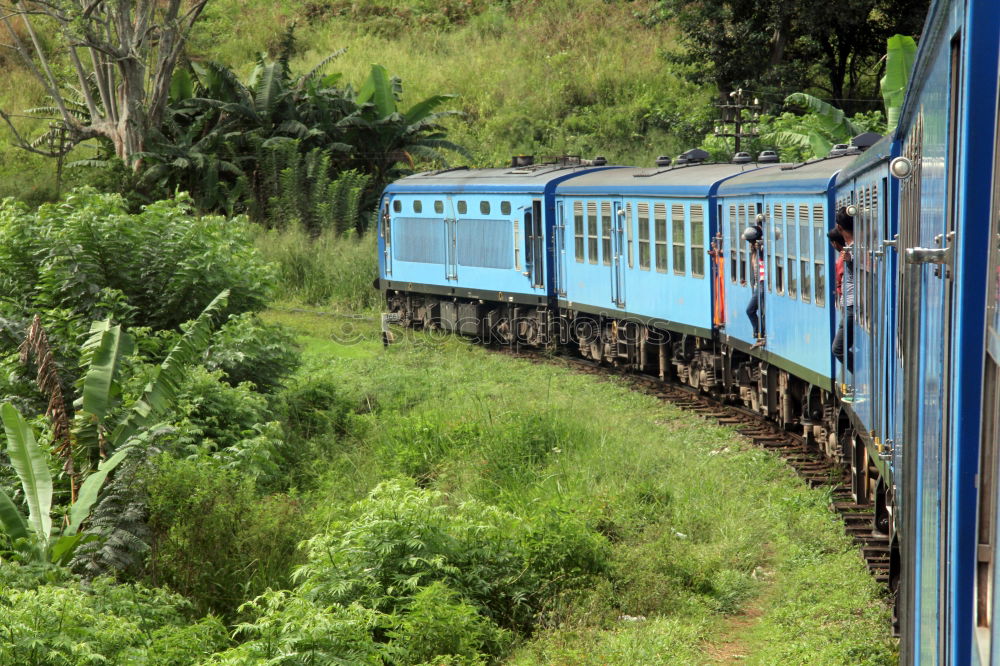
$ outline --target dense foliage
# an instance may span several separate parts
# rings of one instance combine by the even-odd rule
[[[878,88],[886,40],[896,34],[919,36],[929,0],[852,0],[836,3],[816,2],[812,0],[710,0],[658,0],[648,15],[650,20],[669,20],[679,28],[684,50],[672,56],[686,67],[687,75],[695,81],[713,84],[722,95],[741,87],[762,98],[770,109],[777,107],[788,94],[799,91],[814,90],[837,106],[851,113],[879,109],[881,104]]]

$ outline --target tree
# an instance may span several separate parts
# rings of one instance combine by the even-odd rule
[[[814,0],[659,0],[660,15],[674,20],[680,31],[684,52],[673,56],[674,60],[689,66],[688,78],[704,83],[714,83],[722,93],[740,87],[762,93],[775,93],[774,101],[784,98],[789,92],[814,90],[850,115],[858,111],[877,108],[877,80],[881,73],[882,46],[892,34],[917,35],[920,30],[930,0],[844,0],[838,3],[818,2]]]
[[[18,0],[14,2],[0,2],[0,17],[10,41],[6,45],[20,54],[28,69],[43,86],[60,118],[59,129],[65,133],[67,143],[48,148],[28,139],[17,130],[8,113],[0,111],[0,115],[13,132],[18,147],[47,156],[65,154],[70,147],[88,139],[99,139],[110,143],[116,156],[128,163],[144,149],[150,129],[161,126],[168,99],[172,75],[190,31],[209,0],[36,0],[30,3]],[[46,44],[56,44],[72,72],[73,87],[57,73],[59,68]],[[36,27],[36,20],[39,26],[53,26],[55,34],[45,40]],[[82,104],[75,104],[77,97],[82,98]]]

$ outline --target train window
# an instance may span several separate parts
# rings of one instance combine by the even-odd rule
[[[730,255],[730,276],[732,282],[736,282],[738,273],[737,254],[737,249],[741,241],[738,229],[739,222],[737,216],[737,210],[735,205],[730,205],[729,210],[729,232],[730,237],[729,241]]]
[[[444,208],[443,201],[439,200],[434,200],[434,212],[438,214],[443,214]]]
[[[786,274],[787,282],[787,293],[790,298],[795,298],[797,293],[797,265],[795,256],[797,245],[797,241],[795,211],[795,206],[791,204],[786,204],[785,209],[785,225],[787,261],[787,270]]]
[[[771,215],[771,207],[769,203],[764,209],[765,221],[763,226],[765,237],[765,244],[766,288],[768,292],[773,291],[773,279],[772,275],[773,269],[773,230]]]
[[[824,207],[820,205],[813,205],[813,233],[814,273],[815,304],[819,306],[825,305],[826,289],[825,257],[828,252],[824,221]]]
[[[596,264],[598,255],[598,233],[597,204],[594,202],[588,202],[587,207],[588,248],[588,262],[592,264]]]
[[[691,205],[690,210],[691,232],[691,272],[693,277],[704,277],[705,271],[704,224],[704,207],[700,205]]]
[[[491,210],[490,201],[480,201],[480,213],[484,215],[489,215]]]
[[[860,220],[856,220],[855,234],[857,250],[854,258],[856,297],[859,324],[864,331],[869,329],[868,320],[869,300],[868,285],[868,267],[867,262],[869,246],[869,238],[871,229],[870,216],[870,209],[871,197],[870,188],[866,187],[861,194],[860,201]]]
[[[649,203],[637,203],[639,264],[641,270],[650,270],[650,238],[649,207]]]
[[[422,201],[420,200],[414,200],[413,203],[413,212],[416,213],[421,213],[422,211]]]
[[[457,203],[457,210],[458,214],[463,215],[467,214],[467,210],[468,208],[466,200],[459,200]]]
[[[626,213],[625,218],[625,228],[627,244],[628,266],[630,268],[634,268],[633,242],[634,236],[633,226],[634,222],[632,204],[627,202],[625,209]]]
[[[576,261],[582,263],[585,259],[585,250],[584,221],[583,204],[580,201],[574,202],[574,226],[575,248],[575,257]]]
[[[673,249],[673,270],[675,274],[686,275],[685,217],[684,205],[680,204],[674,204],[671,208],[671,230]]]
[[[612,256],[611,231],[612,214],[610,202],[601,202],[601,227],[602,249],[602,261],[604,265],[610,265]]]
[[[748,207],[744,204],[738,205],[738,212],[736,242],[739,246],[740,273],[739,277],[741,284],[745,284],[747,280],[747,249],[748,243],[742,239],[742,232],[745,227],[748,213]]]
[[[509,215],[511,212],[511,205],[510,201],[501,201],[500,205],[501,215]]]
[[[663,203],[658,203],[654,205],[654,229],[655,251],[655,264],[657,272],[666,272],[668,267],[667,250],[667,224],[666,205]]]
[[[393,201],[393,211],[397,213],[403,212],[402,211],[402,204],[401,200],[397,199]]]
[[[779,294],[784,294],[784,250],[785,240],[783,236],[784,216],[781,204],[775,204],[773,212],[773,218],[771,227],[774,238],[774,269],[775,291]]]
[[[811,298],[811,275],[812,273],[810,259],[810,241],[811,235],[809,226],[810,224],[809,209],[808,205],[803,204],[799,206],[799,258],[801,271],[800,274],[801,280],[799,284],[800,288],[800,294],[802,302],[810,302]]]

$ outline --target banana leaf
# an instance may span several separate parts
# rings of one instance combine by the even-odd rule
[[[47,543],[52,531],[51,506],[53,492],[51,474],[48,468],[46,454],[37,444],[32,430],[15,407],[9,403],[4,403],[0,408],[0,412],[8,444],[7,453],[20,479],[29,510],[29,523],[37,538],[43,544]]]
[[[887,51],[885,76],[880,80],[880,86],[886,110],[887,124],[887,131],[892,131],[898,123],[900,112],[905,96],[910,74],[914,65],[916,53],[916,44],[912,37],[897,34],[887,39]]]
[[[98,496],[99,491],[109,473],[119,465],[129,453],[130,448],[123,448],[101,463],[96,471],[89,475],[80,487],[76,501],[70,508],[70,522],[63,535],[71,536],[77,533],[80,526],[87,517]]]
[[[28,538],[28,528],[23,516],[21,515],[16,506],[7,494],[0,488],[0,526],[7,535],[13,540]]]

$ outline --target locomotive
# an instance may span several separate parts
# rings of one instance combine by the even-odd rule
[[[825,157],[798,164],[780,163],[771,154],[714,164],[698,149],[648,167],[609,166],[603,158],[540,161],[518,156],[508,168],[456,168],[415,174],[389,185],[380,199],[378,218],[379,283],[390,311],[405,325],[436,327],[500,344],[568,348],[590,360],[678,381],[755,411],[805,439],[849,470],[852,501],[875,512],[873,543],[884,548],[903,663],[1000,663],[1000,638],[993,618],[1000,573],[997,560],[1000,453],[1000,118],[997,95],[1000,70],[1000,6],[992,0],[936,0],[930,7],[898,125],[881,139],[865,135]],[[853,218],[854,317],[843,358],[830,351],[843,317],[834,290],[837,255],[826,238],[839,210]],[[753,298],[758,300],[758,331],[744,310]],[[746,228],[760,229],[747,242]]]

